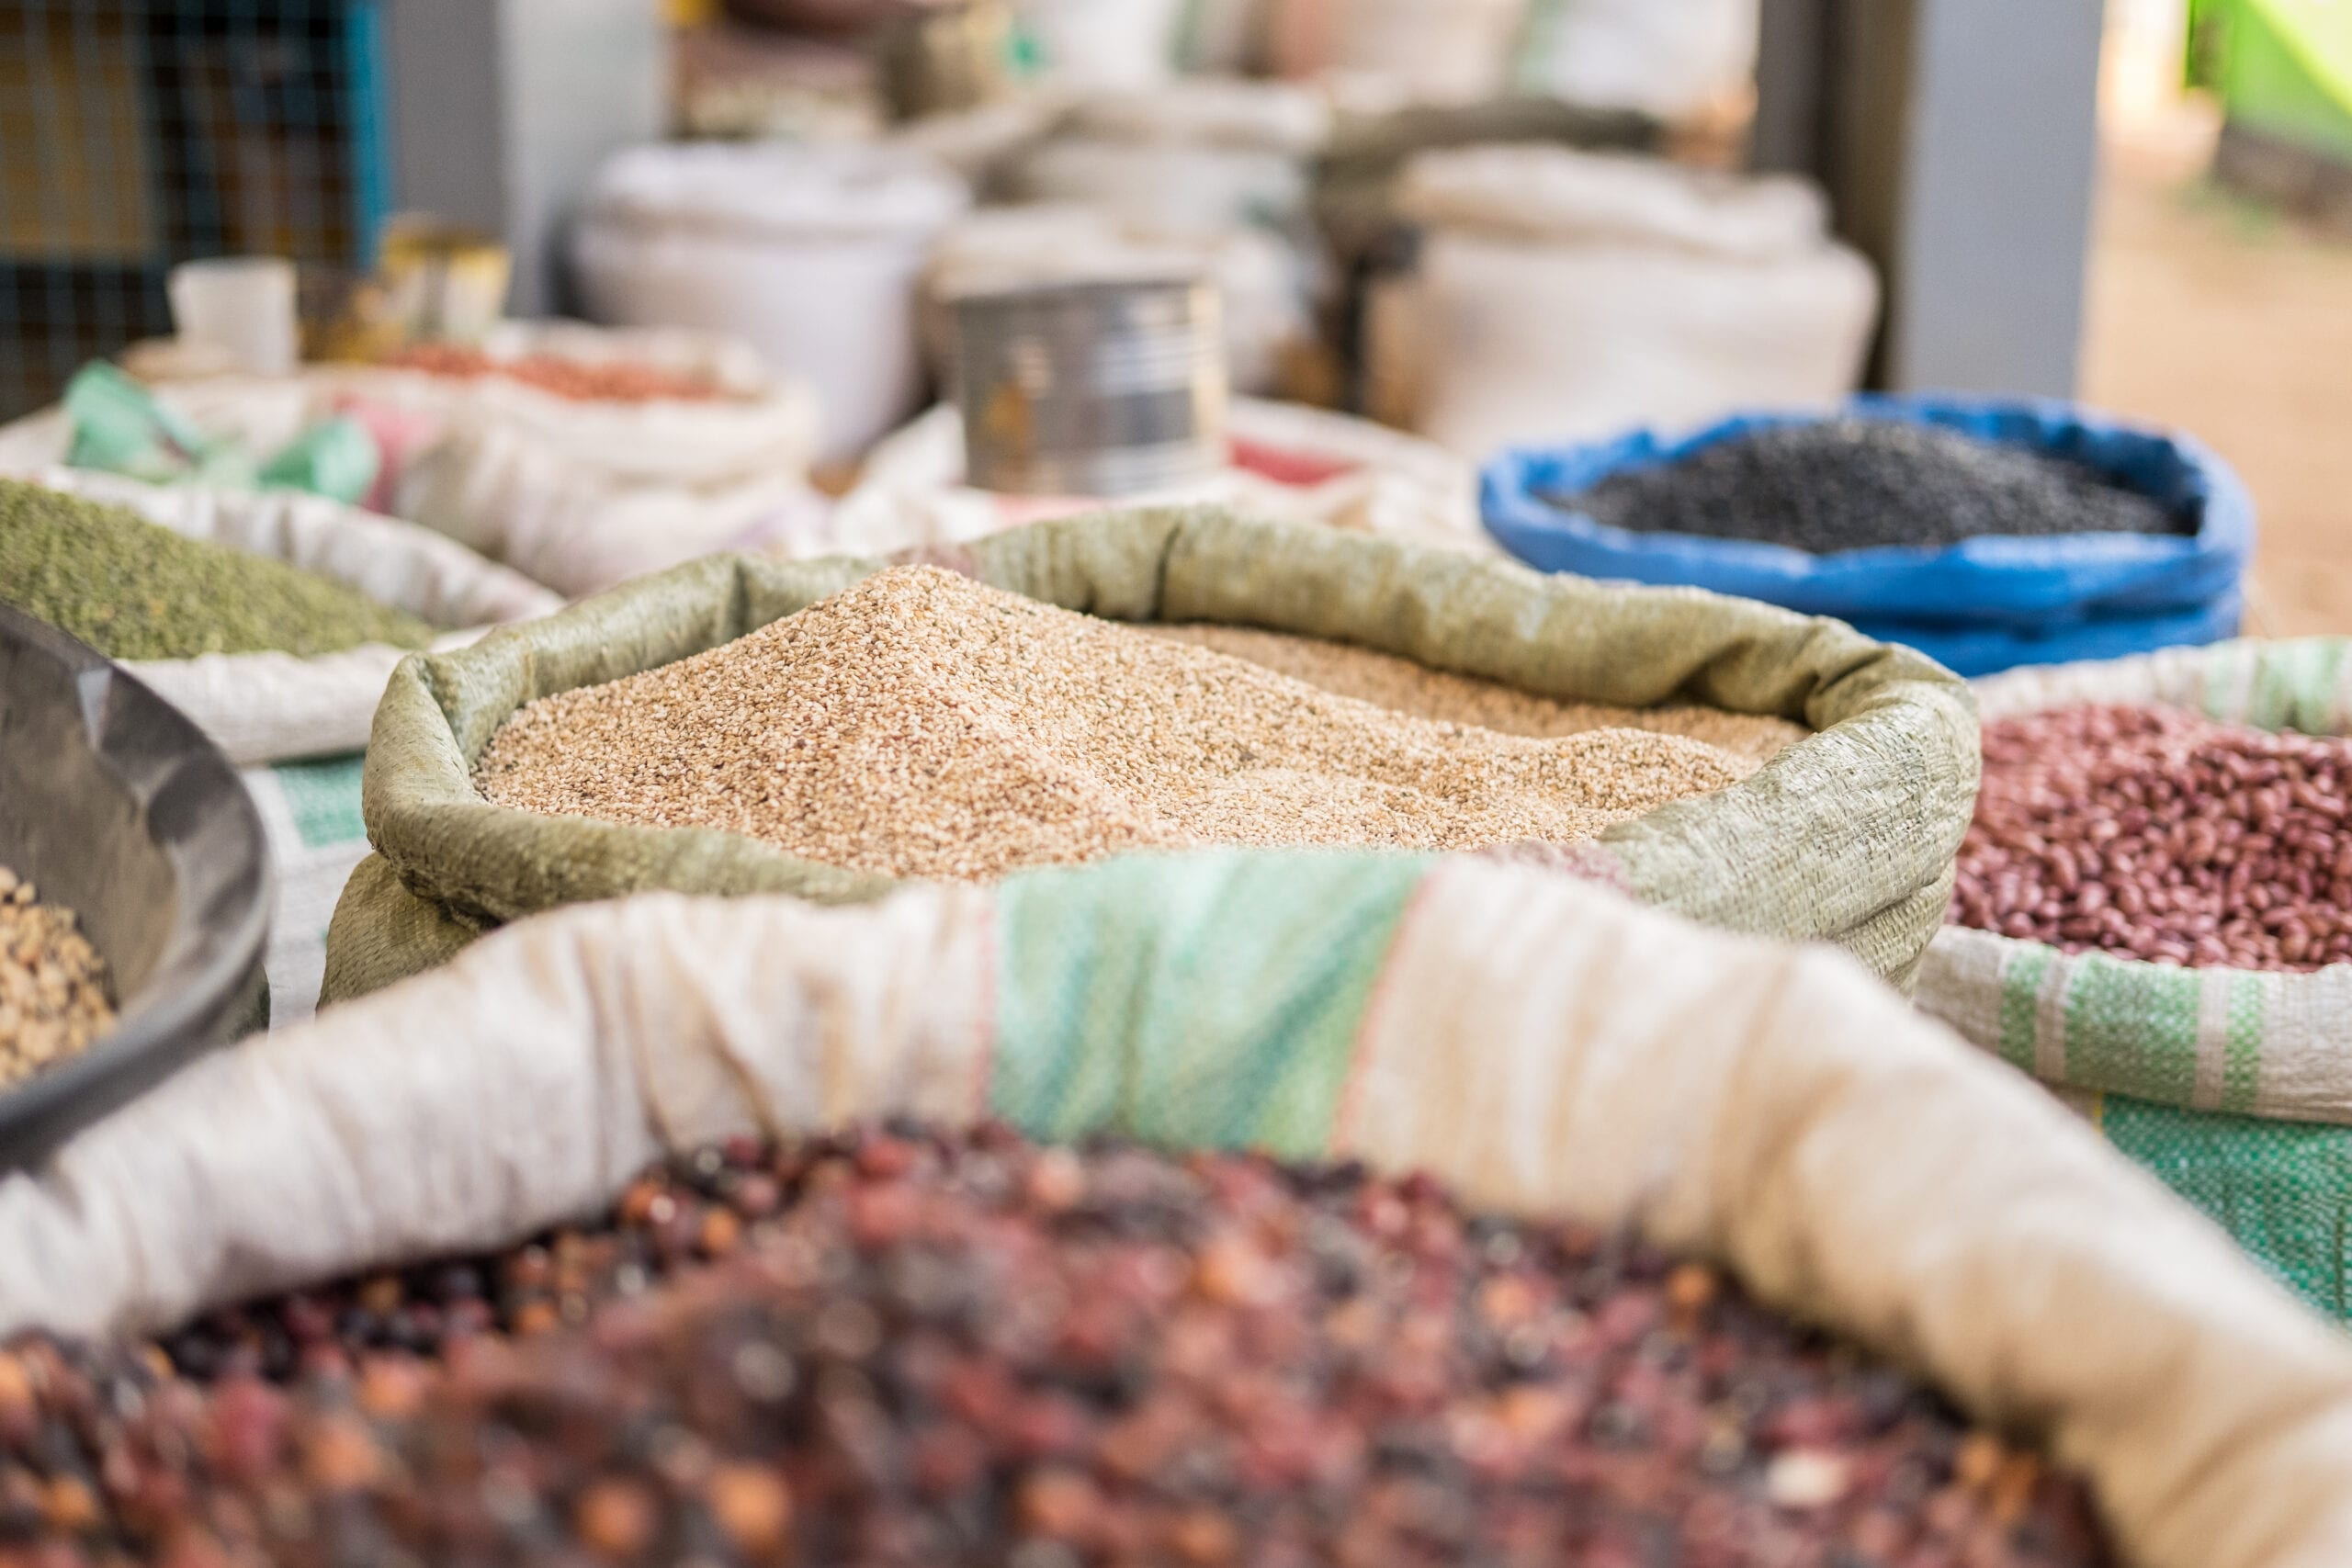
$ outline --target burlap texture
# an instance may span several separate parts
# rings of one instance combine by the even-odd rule
[[[1015,592],[1115,620],[1238,624],[1351,643],[1552,697],[1644,707],[1679,700],[1793,719],[1818,730],[1744,784],[1650,813],[1572,852],[1578,870],[1652,903],[1732,931],[1840,942],[1896,984],[1906,984],[1940,919],[1953,858],[1972,810],[1979,761],[1973,704],[1963,684],[1928,660],[1831,623],[1691,590],[1612,587],[1415,547],[1199,511],[1145,511],[1036,525],[925,558]],[[704,651],[804,607],[887,564],[860,558],[794,563],[721,556],[645,580],[456,654],[412,657],[389,683],[369,746],[364,806],[370,839],[395,877],[355,876],[331,935],[329,998],[360,995],[446,958],[440,942],[405,952],[417,914],[396,908],[401,891],[477,930],[557,907],[658,889],[730,895],[783,892],[827,904],[870,900],[894,886],[888,879],[805,861],[741,836],[699,829],[652,829],[539,816],[486,804],[471,784],[471,766],[501,723],[532,699],[639,672]]]

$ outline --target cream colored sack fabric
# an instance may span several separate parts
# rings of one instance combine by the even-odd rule
[[[481,346],[493,361],[545,355],[580,366],[629,365],[703,380],[723,394],[710,399],[599,400],[567,397],[499,375],[462,378],[397,368],[322,367],[309,376],[338,398],[400,411],[422,420],[430,433],[399,466],[390,507],[572,597],[717,550],[746,547],[772,527],[788,526],[815,503],[807,480],[822,424],[814,393],[804,384],[772,375],[754,350],[729,336],[676,330],[601,328],[563,321],[503,322]]]
[[[1234,459],[1227,468],[1177,491],[1121,504],[1216,504],[1255,517],[1303,523],[1503,558],[1478,516],[1476,472],[1469,463],[1430,442],[1346,415],[1291,403],[1238,398],[1229,411]],[[821,525],[770,547],[771,552],[803,559],[832,555],[881,555],[918,547],[966,543],[1032,522],[1098,510],[1102,500],[1001,494],[968,485],[962,420],[955,407],[935,408],[883,441],[869,456],[858,485],[836,505]]]
[[[612,1199],[635,1168],[665,1150],[752,1129],[786,1132],[897,1111],[953,1122],[990,1111],[1051,1137],[1114,1130],[1199,1143],[1240,1049],[1271,1051],[1272,1086],[1240,1138],[1294,1157],[1358,1156],[1385,1169],[1427,1168],[1484,1204],[1634,1224],[1667,1246],[1723,1256],[1764,1296],[1913,1360],[1975,1412],[2037,1430],[2093,1479],[2123,1547],[2139,1568],[2339,1568],[2352,1559],[2352,1348],[2024,1080],[1918,1018],[1847,958],[1705,931],[1570,880],[1522,868],[1374,856],[1141,857],[1013,878],[994,890],[921,888],[860,909],[656,896],[546,917],[490,938],[445,970],[196,1067],[0,1190],[0,1331],[158,1328],[212,1303],[378,1265],[501,1244]],[[1269,946],[1265,931],[1219,948],[1237,895],[1305,886],[1317,915]],[[1264,991],[1183,983],[1204,955],[1222,953]],[[1317,967],[1335,928],[1373,963],[1351,979]]]
[[[45,487],[130,510],[182,536],[275,558],[347,585],[450,632],[437,647],[461,648],[491,626],[533,619],[561,608],[559,596],[429,530],[314,496],[288,491],[250,492],[157,486],[92,471],[53,468],[30,477]],[[405,650],[373,645],[310,659],[267,652],[128,663],[130,671],[197,722],[234,763],[250,765],[361,750],[367,742],[377,700]]]
[[[250,453],[271,454],[282,450],[329,412],[315,386],[299,377],[274,378],[228,375],[167,382],[155,389],[159,401],[211,439],[232,441]],[[64,464],[74,443],[74,422],[59,403],[0,426],[0,473],[31,479],[40,470]]]
[[[1383,282],[1367,316],[1369,370],[1382,412],[1462,453],[1481,457],[1510,445],[1595,438],[1645,424],[1696,425],[1747,407],[1820,407],[1841,400],[1856,384],[1878,309],[1878,281],[1868,261],[1829,235],[1821,195],[1794,179],[1735,179],[1650,159],[1542,146],[1496,146],[1425,153],[1408,164],[1396,197],[1400,214],[1424,229],[1425,241],[1409,273]]]

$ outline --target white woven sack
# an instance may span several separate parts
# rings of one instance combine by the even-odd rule
[[[1017,157],[1044,140],[1058,125],[1068,108],[1063,92],[1047,86],[1028,89],[1016,96],[969,109],[930,116],[894,127],[885,139],[886,144],[944,166],[978,193],[995,187],[1003,170]]]
[[[1190,76],[1146,90],[1091,95],[1073,105],[1067,125],[1079,134],[1138,143],[1166,143],[1254,150],[1304,158],[1319,152],[1332,135],[1333,113],[1327,97],[1313,87],[1298,84],[1214,76]]]
[[[584,366],[631,365],[707,382],[718,395],[710,398],[610,400],[569,397],[496,375],[463,378],[394,368],[321,367],[311,372],[328,386],[473,424],[492,420],[530,439],[555,458],[591,467],[620,482],[678,482],[691,485],[761,474],[807,471],[818,443],[820,413],[808,387],[775,377],[751,345],[731,336],[673,329],[614,329],[559,321],[503,322],[478,346],[494,362],[545,355]]]
[[[1306,162],[1295,154],[1256,148],[1134,141],[1098,135],[1060,134],[1019,157],[1005,177],[1013,199],[1035,202],[1081,203],[1102,208],[1125,222],[1154,232],[1219,231],[1251,222],[1279,228],[1296,223],[1306,209],[1312,184]]]
[[[701,143],[644,146],[619,154],[600,169],[573,227],[571,256],[589,314],[615,325],[678,327],[739,335],[775,369],[813,389],[824,423],[820,461],[851,457],[915,408],[923,378],[915,331],[914,280],[934,238],[970,201],[965,183],[939,163],[903,145],[849,146]]]
[[[809,503],[807,477],[818,446],[819,416],[813,394],[803,386],[773,378],[753,349],[733,338],[673,329],[614,330],[565,322],[509,322],[481,345],[497,360],[543,354],[584,364],[627,363],[708,380],[723,394],[716,398],[621,401],[570,398],[498,376],[459,378],[402,369],[328,367],[311,373],[336,394],[403,410],[433,422],[433,430],[401,464],[391,492],[391,508],[572,597],[760,537],[763,526]]]
[[[157,397],[209,436],[233,439],[252,454],[267,456],[336,411],[364,405],[395,412],[412,423],[380,487],[384,506],[574,598],[715,550],[755,544],[771,526],[790,526],[813,502],[806,479],[818,446],[818,410],[808,388],[775,379],[751,347],[725,335],[673,330],[611,330],[568,322],[503,322],[481,346],[494,359],[544,354],[588,364],[625,362],[711,380],[724,397],[628,402],[570,398],[495,375],[467,378],[382,367],[321,365],[285,378],[234,378],[167,383]],[[64,462],[71,425],[60,408],[0,429],[0,471],[22,471]]]
[[[358,812],[356,753],[365,748],[377,703],[404,649],[369,646],[308,659],[279,653],[209,655],[186,660],[130,661],[126,668],[196,722],[240,769],[261,813],[271,852],[276,907],[264,964],[274,1027],[309,1018],[322,985],[326,930],[342,886],[368,847]],[[31,476],[48,487],[122,507],[184,536],[277,558],[359,589],[370,597],[454,630],[437,646],[460,647],[492,626],[537,618],[562,607],[558,596],[427,530],[315,497],[279,491],[254,493],[149,486],[116,476],[55,468]]]
[[[1179,15],[1183,0],[1015,0],[1015,17],[1039,59],[1044,80],[1057,85],[1124,88],[1164,82],[1174,71]]]
[[[1755,69],[1759,32],[1759,0],[1530,0],[1515,71],[1518,85],[1582,105],[1637,110],[1672,122],[1699,114],[1747,88]]]
[[[1409,165],[1399,200],[1406,214],[1427,227],[1414,271],[1384,286],[1368,318],[1371,371],[1382,410],[1455,450],[1481,457],[1511,444],[1591,439],[1640,424],[1691,425],[1745,408],[1829,406],[1857,385],[1878,308],[1877,278],[1865,259],[1827,237],[1818,195],[1792,181],[1738,182],[1633,159],[1544,147],[1430,153]]]
[[[1175,51],[1181,66],[1188,72],[1216,73],[1241,73],[1255,70],[1261,62],[1269,0],[1187,0]]]
[[[287,447],[328,412],[318,387],[297,378],[257,378],[239,375],[170,382],[155,389],[159,400],[170,411],[185,418],[208,438],[232,440],[248,452],[265,457]],[[61,403],[0,426],[0,473],[27,477],[66,463],[73,441],[73,423]]]
[[[2273,1121],[2352,1125],[2352,964],[2303,973],[2168,969],[2112,954],[2067,954],[2043,943],[1949,925],[1938,934],[1920,974],[1918,1006],[1973,1043],[2055,1084],[2150,1098],[2200,1111]],[[1973,682],[1985,721],[2093,703],[2174,707],[2231,722],[2323,735],[2352,734],[2352,661],[2344,638],[2244,639],[2121,660],[2020,669]],[[2078,1010],[2079,1000],[2097,993],[2098,1010]],[[2193,991],[2191,1005],[2181,1007],[2175,992]]]
[[[1400,217],[1424,227],[1475,232],[1488,238],[1552,242],[1619,241],[1668,246],[1730,260],[1770,261],[1817,250],[1827,240],[1829,208],[1819,188],[1794,176],[1737,176],[1637,155],[1587,152],[1555,145],[1509,144],[1430,152],[1412,158],[1402,174],[1395,200]]]
[[[1840,956],[1704,931],[1564,877],[1461,860],[1435,869],[1418,891],[1355,1040],[1346,1111],[1326,1151],[1389,1171],[1429,1170],[1482,1206],[1634,1225],[1664,1246],[1724,1258],[1758,1294],[1919,1366],[1972,1411],[2041,1433],[2060,1458],[2089,1474],[2127,1558],[2144,1568],[2338,1568],[2352,1558],[2352,1347],[2262,1277],[2224,1239],[2018,1077],[1962,1046]],[[925,887],[869,908],[822,910],[789,899],[694,900],[662,895],[542,917],[491,937],[446,969],[198,1065],[0,1188],[0,1335],[36,1326],[76,1334],[160,1330],[213,1304],[356,1271],[498,1247],[613,1200],[637,1169],[663,1155],[738,1133],[794,1133],[896,1112],[953,1124],[989,1110],[998,928],[987,890]],[[1127,1049],[1120,1021],[1107,1019],[1098,1050]]]
[[[246,492],[147,485],[119,476],[59,468],[30,476],[45,487],[129,509],[185,536],[276,558],[358,589],[371,598],[451,630],[438,647],[463,647],[491,626],[535,618],[562,607],[559,596],[424,528],[312,496],[286,491]],[[185,660],[128,662],[126,668],[194,720],[233,762],[248,765],[363,749],[384,683],[405,650],[373,645],[341,653],[305,658],[278,653],[209,655]]]
[[[1506,86],[1512,47],[1527,0],[1270,0],[1272,62],[1282,75],[1301,78],[1329,74],[1354,80],[1345,90],[1353,97],[1369,92],[1396,103],[1460,103],[1493,97]]]
[[[1351,417],[1297,406],[1241,398],[1230,407],[1229,434],[1236,442],[1272,454],[1346,469],[1311,483],[1288,484],[1238,467],[1186,487],[1150,497],[1120,499],[1121,505],[1224,503],[1261,517],[1313,524],[1481,553],[1496,551],[1478,518],[1476,474],[1466,463],[1427,443]],[[838,503],[820,527],[772,547],[802,559],[837,554],[874,555],[966,542],[1032,522],[1100,509],[1101,499],[1007,495],[967,487],[962,425],[955,408],[936,408],[876,448],[858,487]]]
[[[1272,233],[1249,226],[1174,235],[1137,230],[1102,208],[1080,204],[1039,204],[980,209],[943,236],[924,276],[924,333],[928,351],[944,381],[952,378],[955,297],[967,292],[1053,283],[1198,276],[1215,283],[1219,293],[1230,383],[1243,391],[1266,391],[1277,385],[1287,358],[1315,338],[1310,268],[1293,248]]]

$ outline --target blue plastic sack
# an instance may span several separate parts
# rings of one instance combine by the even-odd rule
[[[2243,483],[2219,457],[2191,439],[2127,427],[2055,402],[1865,395],[1849,404],[1851,413],[1930,424],[2083,463],[2196,524],[2193,534],[2159,536],[2095,533],[2047,537],[1983,536],[1946,547],[1886,547],[1816,555],[1777,545],[1675,534],[1645,534],[1608,526],[1562,502],[1621,470],[1672,461],[1705,446],[1755,430],[1814,422],[1817,413],[1746,415],[1677,439],[1649,429],[1600,444],[1506,452],[1482,472],[1482,508],[1487,529],[1507,550],[1536,568],[1602,579],[1704,588],[1851,621],[1868,630],[1892,617],[1949,627],[2003,626],[2046,632],[2066,622],[2116,616],[2217,616],[2222,601],[2236,592],[2255,546],[2255,507]]]
[[[1964,677],[1973,678],[2027,665],[2114,660],[2173,647],[2203,646],[2238,636],[2244,612],[2244,592],[2235,587],[2207,605],[2151,615],[2074,618],[2043,630],[2007,626],[1970,626],[1859,617],[1856,628],[1877,639],[1915,649]]]

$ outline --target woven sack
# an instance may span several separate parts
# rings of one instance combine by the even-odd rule
[[[1815,422],[1814,413],[1744,412],[1695,432],[1639,429],[1599,441],[1508,451],[1489,460],[1482,472],[1482,504],[1489,530],[1513,554],[1533,565],[1612,580],[1688,584],[1846,619],[1873,636],[1917,649],[1963,674],[1989,674],[2020,665],[2109,659],[2234,637],[2242,609],[2240,584],[2256,543],[2256,508],[2243,483],[2219,456],[2188,436],[2135,427],[2060,401],[1952,396],[1868,395],[1851,400],[1847,416],[1920,425],[2091,468],[2113,485],[2157,502],[2188,531],[2176,534],[2085,533],[2041,537],[1983,536],[1949,546],[1894,545],[1815,554],[1769,542],[1617,528],[1577,509],[1577,498],[1615,475],[1679,461],[1714,444]]]
[[[601,328],[563,321],[502,322],[480,345],[493,361],[543,355],[590,367],[619,363],[705,379],[720,393],[710,398],[617,400],[568,397],[494,374],[463,379],[402,368],[315,368],[310,378],[338,396],[418,418],[423,434],[399,466],[384,504],[572,597],[719,549],[747,547],[774,519],[796,517],[808,503],[808,474],[820,443],[820,412],[808,386],[773,375],[751,347],[729,336],[675,330]]]
[[[1228,409],[1228,463],[1208,476],[1128,504],[1215,504],[1269,520],[1316,524],[1346,531],[1490,555],[1501,554],[1478,520],[1476,475],[1467,463],[1435,445],[1362,419],[1296,404],[1238,398]],[[964,543],[1027,524],[1101,510],[1098,498],[1008,494],[969,486],[962,418],[952,406],[933,410],[889,437],[870,453],[859,483],[821,521],[769,547],[769,552],[805,558],[835,554],[881,555],[915,547]]]
[[[233,443],[250,454],[266,455],[283,450],[332,412],[314,385],[299,377],[262,377],[236,374],[169,381],[153,389],[157,402],[172,415],[185,421],[208,440]],[[75,443],[74,421],[61,402],[0,425],[0,473],[27,478],[66,463]]]
[[[361,751],[387,679],[404,656],[401,649],[376,645],[310,658],[267,652],[128,663],[125,668],[192,719],[239,769],[261,815],[271,853],[275,909],[265,961],[272,1025],[280,1027],[310,1017],[319,995],[329,921],[345,882],[368,848],[360,812]],[[124,508],[184,536],[277,558],[351,586],[450,632],[440,646],[460,648],[490,626],[532,619],[561,607],[557,595],[428,530],[313,496],[153,486],[110,475],[57,468],[32,477],[50,488]]]
[[[563,321],[501,322],[479,346],[496,361],[544,355],[586,365],[627,363],[708,379],[723,395],[707,399],[620,400],[571,398],[497,375],[467,378],[381,366],[323,364],[278,378],[238,376],[167,382],[154,389],[157,403],[206,435],[259,456],[281,450],[320,422],[345,414],[374,434],[382,462],[367,506],[426,525],[571,597],[718,550],[749,547],[805,520],[817,500],[807,479],[819,441],[820,412],[807,385],[772,376],[754,351],[728,335],[661,329],[606,329]],[[65,463],[74,443],[74,423],[61,406],[0,427],[0,472],[29,472]]]
[[[1919,979],[1918,1005],[1976,1043],[2051,1084],[2082,1095],[2108,1137],[2204,1210],[2316,1304],[2352,1320],[2352,964],[2305,974],[2173,968],[2098,953],[2068,955],[2049,945],[1950,926],[1937,936]],[[2094,702],[2163,705],[2258,728],[2334,737],[2352,730],[2352,640],[2329,637],[2277,641],[2244,640],[2105,663],[2014,671],[1977,683],[1986,717],[2008,716]]]
[[[1614,826],[1594,843],[1549,853],[1643,898],[1735,930],[1842,942],[1896,984],[1907,983],[1946,900],[1977,779],[1976,730],[1964,686],[1931,664],[1835,625],[1692,592],[1610,588],[1440,551],[1208,512],[1146,511],[1035,525],[929,558],[1003,589],[1117,620],[1232,623],[1347,642],[1554,696],[1644,708],[1675,699],[1792,718],[1819,730],[1743,784]],[[369,750],[365,809],[370,840],[408,891],[481,928],[555,908],[656,888],[730,895],[784,891],[826,903],[868,899],[889,890],[889,879],[806,861],[743,836],[704,829],[655,829],[543,816],[487,804],[473,787],[471,766],[500,725],[532,699],[636,673],[714,648],[835,592],[885,563],[854,558],[797,563],[723,557],[639,582],[457,655],[408,660],[388,687]],[[344,998],[423,968],[382,933],[392,912],[347,895],[330,937],[330,995]]]
[[[1517,85],[1579,103],[1632,108],[1676,122],[1698,116],[1746,89],[1753,78],[1758,48],[1760,7],[1752,0],[1530,0],[1516,51],[1514,75]]]
[[[1266,27],[1271,64],[1280,76],[1332,79],[1343,92],[1411,102],[1476,104],[1503,92],[1526,0],[1269,0]]]
[[[1423,229],[1424,242],[1408,273],[1385,281],[1367,320],[1366,371],[1386,404],[1420,433],[1479,458],[1515,443],[1598,438],[1633,425],[1700,423],[1742,408],[1826,406],[1851,392],[1861,369],[1878,305],[1878,281],[1869,263],[1829,233],[1826,201],[1815,187],[1788,177],[1738,178],[1645,159],[1536,146],[1504,146],[1426,153],[1410,163],[1396,191],[1397,211]]]
[[[2336,1568],[2352,1558],[2352,1348],[2030,1085],[1925,1022],[1845,957],[1705,931],[1560,875],[1458,858],[1296,852],[1146,857],[1019,874],[992,887],[919,888],[866,909],[655,896],[525,921],[435,975],[205,1063],[68,1146],[40,1176],[0,1188],[0,1330],[151,1331],[253,1293],[502,1246],[610,1202],[642,1165],[726,1135],[795,1133],[899,1112],[953,1126],[987,1113],[1055,1142],[1103,1134],[1434,1173],[1479,1207],[1635,1227],[1664,1247],[1724,1258],[1760,1297],[1918,1366],[1978,1417],[2029,1432],[2089,1477],[2128,1560],[2144,1568]]]

